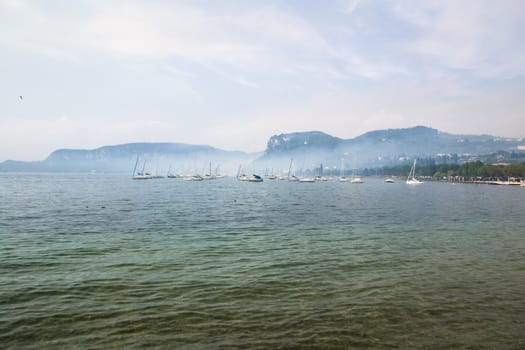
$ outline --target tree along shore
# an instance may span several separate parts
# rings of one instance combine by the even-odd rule
[[[418,166],[416,170],[416,176],[430,178],[437,180],[462,181],[470,182],[481,181],[519,181],[525,178],[525,163],[503,164],[485,164],[480,161],[467,162],[462,164],[436,164],[427,160],[420,163],[418,159]],[[399,165],[401,166],[387,167],[372,170],[365,169],[362,175],[398,176],[403,177],[409,174],[411,164]]]

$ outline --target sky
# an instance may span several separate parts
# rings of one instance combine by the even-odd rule
[[[342,138],[351,138],[372,130],[423,125],[451,133],[525,137],[525,0],[403,1],[357,0],[189,1],[135,0],[0,0],[0,160],[41,160],[54,150],[62,148],[86,149],[131,142],[177,142],[209,145],[228,150],[263,151],[271,135],[290,132],[317,130]]]

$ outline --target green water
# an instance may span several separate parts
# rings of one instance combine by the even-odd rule
[[[108,175],[0,174],[0,348],[5,349],[368,349],[525,349],[525,189],[513,186],[463,185],[428,183],[413,187],[401,181],[390,185],[370,178],[362,185],[335,182],[303,183],[268,181],[261,183],[240,183],[231,179],[197,182],[168,179],[133,181],[126,176]]]

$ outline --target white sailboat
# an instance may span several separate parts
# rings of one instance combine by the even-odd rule
[[[203,181],[204,179],[201,175],[197,174],[193,174],[195,175],[188,175],[184,176],[183,180],[188,181]]]
[[[414,185],[422,184],[423,182],[419,180],[415,177],[416,161],[415,159],[411,169],[406,181],[407,184]]]
[[[354,167],[352,171],[352,176],[350,182],[350,183],[355,184],[360,184],[364,183],[364,182],[361,176],[358,176],[356,167],[357,161],[354,161]]]
[[[315,181],[328,181],[328,178],[324,176],[323,177],[324,168],[322,162],[319,166],[319,171],[317,175],[316,177],[315,175]]]
[[[143,180],[152,179],[152,177],[149,173],[145,173],[144,171],[146,162],[144,162],[142,172],[137,173],[136,171],[139,160],[139,156],[137,156],[136,162],[134,168],[132,178],[134,180]]]
[[[355,168],[354,168],[352,173],[352,177],[350,182],[353,184],[360,184],[364,183],[364,182],[362,178],[363,177],[357,176],[357,172]]]
[[[350,181],[351,183],[356,184],[360,184],[364,183],[363,179],[361,177],[355,176],[357,177],[353,177]]]
[[[275,174],[274,176],[273,167],[271,173],[272,174],[265,174],[265,178],[267,178],[269,180],[276,180],[278,178]]]
[[[344,159],[341,159],[341,165],[339,181],[342,182],[348,182],[349,180],[349,178],[344,175]]]
[[[239,181],[254,182],[263,182],[263,178],[260,176],[255,174],[249,175],[243,174],[237,177],[238,182]]]
[[[203,176],[203,179],[206,180],[214,180],[224,178],[224,176],[218,174],[218,166],[215,170],[215,174],[212,174],[211,161],[209,164],[209,172]]]
[[[238,181],[255,182],[263,182],[263,178],[260,176],[256,174],[248,175],[243,172],[242,171],[242,165],[240,165],[239,168],[238,172],[236,177]]]
[[[295,171],[295,167],[294,162],[292,157],[290,164],[288,174],[288,178],[287,176],[288,181],[293,181],[291,182],[299,181],[299,177],[296,176]]]
[[[158,169],[158,164],[154,175],[151,175],[151,176],[153,179],[157,179],[164,178],[164,176],[159,174]]]
[[[171,172],[171,165],[170,163],[166,178],[179,178],[183,177],[181,175],[173,174]]]

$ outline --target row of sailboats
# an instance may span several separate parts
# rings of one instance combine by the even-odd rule
[[[292,158],[288,171],[288,176],[283,176],[267,175],[266,178],[272,180],[287,180],[293,182],[297,182],[310,183],[318,181],[326,181],[329,179],[321,175],[313,177],[300,177],[296,175],[294,162]],[[187,181],[195,181],[212,180],[224,178],[226,176],[218,174],[218,168],[216,169],[215,174],[212,174],[211,161],[209,164],[209,171],[203,176],[197,174],[181,176],[183,175],[173,175],[171,172],[171,165],[170,165],[167,176],[169,178],[182,178]],[[136,172],[139,164],[139,157],[137,157],[133,172],[132,179],[137,180],[143,180],[159,178],[163,178],[163,176],[156,174],[154,175],[145,171],[146,165],[146,161],[144,161],[141,172]],[[348,182],[356,184],[364,183],[362,177],[358,176],[356,170],[353,170],[351,178],[345,176],[344,167],[344,160],[342,160],[339,181],[342,182]],[[247,175],[242,171],[242,166],[240,166],[236,177],[238,181],[257,182],[262,182],[263,178],[257,174]],[[422,184],[423,182],[416,178],[415,173],[416,165],[416,161],[415,159],[406,181],[407,184],[414,185]],[[388,178],[384,181],[387,183],[391,183],[395,182],[393,178]]]
[[[182,175],[176,175],[171,172],[171,164],[169,167],[168,172],[166,178],[181,178],[188,181],[192,181],[213,180],[220,179],[225,177],[224,175],[220,175],[217,167],[214,174],[212,173],[211,166],[211,161],[209,167],[209,171],[202,176],[198,174]],[[145,171],[146,167],[146,161],[144,161],[141,171],[137,172],[137,170],[139,163],[139,157],[137,157],[133,171],[132,180],[143,180],[160,178],[164,178],[164,176],[158,174],[158,171],[155,175]]]
[[[266,177],[272,180],[276,179],[285,180],[296,182],[305,182],[326,181],[329,179],[320,175],[315,177],[300,177],[296,176],[295,171],[295,166],[292,158],[289,168],[287,177],[278,177],[272,174]],[[365,182],[362,177],[358,175],[355,167],[352,172],[352,176],[350,177],[345,176],[344,160],[342,158],[341,162],[340,175],[338,180],[341,182],[349,182],[355,184],[361,184]],[[406,182],[407,184],[414,185],[422,184],[423,182],[418,179],[415,175],[416,163],[415,159],[411,169]],[[384,180],[385,183],[394,183],[396,179],[390,177]]]
[[[307,182],[326,181],[329,179],[321,175],[314,177],[300,177],[296,176],[295,171],[295,166],[292,158],[289,168],[287,177],[280,177],[273,175],[267,175],[267,178],[273,180],[277,179],[280,180],[286,180],[294,182]],[[360,184],[364,183],[363,177],[358,176],[357,172],[354,167],[352,172],[352,176],[350,178],[345,175],[344,165],[344,161],[342,158],[341,163],[339,182],[349,182],[355,184]],[[424,183],[416,177],[416,159],[414,161],[406,181],[407,184],[412,185],[417,185]],[[241,168],[240,166],[239,171],[237,178],[244,181],[250,181],[246,175],[240,175]],[[394,183],[395,181],[394,177],[389,177],[384,180],[385,183]],[[525,181],[519,184],[525,188]],[[262,178],[256,175],[252,175],[258,177],[262,182]]]
[[[212,173],[212,166],[210,161],[209,166],[209,171],[202,176],[198,174],[189,175],[185,176],[180,176],[186,181],[195,181],[214,180],[221,179],[225,177],[225,175],[220,175],[219,173],[218,166],[215,170],[215,173]]]
[[[271,180],[286,180],[292,182],[311,183],[319,181],[327,181],[330,179],[327,177],[322,175],[322,163],[320,173],[316,176],[297,176],[296,173],[295,164],[293,159],[291,159],[287,176],[277,176],[273,174],[273,168],[272,170],[272,174],[269,175],[267,170],[265,177],[266,179]],[[364,183],[362,177],[358,176],[356,170],[354,169],[350,178],[344,175],[344,161],[342,160],[340,175],[341,176],[337,179],[341,182],[348,182],[357,184]],[[238,179],[241,169],[239,167]],[[241,174],[241,181],[244,177]]]

